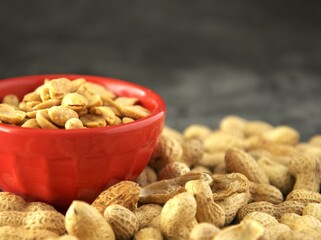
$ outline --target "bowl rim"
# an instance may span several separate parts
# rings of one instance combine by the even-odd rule
[[[94,78],[102,80],[106,80],[110,81],[135,88],[140,90],[149,95],[154,100],[157,102],[157,106],[155,110],[149,115],[143,118],[134,121],[129,123],[112,126],[81,129],[48,129],[26,128],[5,124],[0,124],[0,132],[4,132],[20,134],[37,134],[41,135],[45,134],[66,135],[100,134],[104,133],[113,134],[125,132],[135,129],[138,129],[151,124],[161,118],[165,117],[166,111],[166,104],[163,98],[157,93],[149,88],[135,83],[120,79],[112,77],[98,75],[80,74],[58,73],[56,74],[47,74],[27,75],[0,79],[0,85],[4,82],[9,82],[15,80],[31,80],[35,78],[54,78],[65,77],[70,79],[83,78]]]

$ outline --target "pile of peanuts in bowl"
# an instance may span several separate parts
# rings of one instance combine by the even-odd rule
[[[252,240],[321,239],[321,196],[320,191],[321,169],[321,135],[315,135],[305,142],[301,141],[299,132],[290,126],[274,126],[261,120],[251,121],[233,115],[222,118],[216,130],[201,124],[192,124],[181,131],[165,126],[147,165],[136,180],[123,180],[103,190],[94,201],[88,202],[75,199],[64,213],[59,212],[52,206],[43,202],[30,202],[15,194],[8,192],[0,192],[0,239],[70,239],[75,240],[100,239],[133,239],[137,240],[150,239],[189,240]],[[11,116],[6,118],[1,114],[2,124],[16,124],[22,127],[57,128],[69,129],[76,125],[82,127],[101,127],[102,121],[98,120],[92,123],[88,114],[107,116],[101,108],[93,105],[94,99],[77,100],[77,104],[64,98],[54,101],[45,115],[42,107],[33,111],[24,111],[28,107],[34,107],[45,103],[51,99],[54,91],[41,88],[27,95],[19,102],[13,97],[3,99],[2,109],[7,108],[6,113],[18,112],[19,121]],[[130,121],[147,116],[149,112],[130,98],[117,100],[114,96],[115,101],[107,106],[117,115],[117,111],[122,111],[117,104],[121,101],[130,101],[129,106],[135,106],[135,114],[127,110]],[[75,118],[81,121],[74,125],[66,123]],[[69,118],[54,117],[63,108],[63,115]],[[105,117],[103,125],[111,123]],[[43,85],[55,86],[49,81]],[[114,121],[125,123],[124,119]],[[86,108],[79,107],[85,102]],[[40,102],[33,106],[33,101]],[[83,80],[79,80],[79,84],[83,84]]]
[[[111,91],[96,83],[88,82],[83,78],[76,79],[71,81],[67,78],[59,78],[51,80],[45,79],[43,84],[33,91],[24,95],[20,103],[18,96],[11,94],[4,96],[0,107],[0,121],[4,123],[17,125],[25,128],[70,129],[74,129],[100,127],[111,126],[131,122],[149,115],[149,110],[138,104],[138,98],[123,97],[119,97]]]

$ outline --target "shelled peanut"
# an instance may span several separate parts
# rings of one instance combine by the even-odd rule
[[[72,80],[65,78],[58,78],[56,79],[45,79],[44,84],[38,87],[32,92],[25,94],[20,101],[16,95],[10,94],[4,96],[0,103],[0,123],[10,124],[27,128],[71,129],[89,128],[111,126],[131,122],[149,115],[150,111],[146,108],[142,106],[137,98],[131,97],[118,96],[113,92],[107,89],[103,86],[93,82],[89,82],[82,78]]]
[[[262,121],[248,121],[236,116],[228,116],[221,121],[218,129],[211,129],[205,126],[193,124],[181,132],[166,126],[161,136],[148,164],[136,181],[122,181],[105,190],[90,204],[75,200],[68,210],[64,219],[64,229],[60,232],[53,232],[51,228],[27,227],[23,224],[12,226],[9,219],[0,226],[0,233],[7,233],[3,236],[17,236],[21,229],[24,233],[13,239],[47,239],[40,234],[38,238],[21,238],[34,234],[35,230],[48,231],[48,239],[127,239],[212,240],[227,240],[234,239],[243,240],[321,239],[321,197],[320,190],[321,170],[320,162],[321,152],[320,135],[312,136],[308,142],[300,142],[300,134],[294,129],[287,126],[274,126]],[[7,219],[11,216],[9,212],[23,211],[33,208],[20,197],[12,197],[0,201],[0,213]],[[40,216],[44,209],[40,207],[32,213]]]

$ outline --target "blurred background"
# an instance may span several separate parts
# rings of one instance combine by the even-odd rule
[[[299,130],[304,140],[315,134],[321,134],[321,1],[238,1],[228,0],[222,1],[204,0],[200,1],[146,0],[127,1],[83,0],[18,1],[14,0],[1,0],[0,5],[0,79],[14,76],[47,73],[72,73],[102,75],[126,80],[146,86],[159,93],[168,104],[166,125],[181,130],[193,123],[204,124],[215,129],[223,117],[231,114],[241,116],[250,120],[265,120],[275,125],[286,124]]]

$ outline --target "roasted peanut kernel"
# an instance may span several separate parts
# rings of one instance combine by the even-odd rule
[[[87,108],[91,108],[101,106],[103,106],[103,102],[100,96],[101,95],[95,94],[88,94],[84,93],[83,96],[85,96],[88,102]]]
[[[73,110],[78,111],[76,110],[81,110],[87,107],[88,103],[88,101],[84,96],[77,93],[67,93],[63,98],[61,102],[61,105],[65,107],[67,107]]]
[[[100,107],[94,107],[90,109],[90,112],[97,115],[102,115],[105,119],[109,125],[111,125],[115,122],[116,118],[116,116],[112,109],[110,107],[102,106]]]
[[[37,110],[33,111],[26,112],[27,117],[30,118],[36,118],[36,115],[39,110],[35,111]]]
[[[26,113],[34,110],[33,109],[33,108],[29,106],[26,102],[20,102],[18,108],[22,111],[26,112]]]
[[[33,110],[47,109],[53,106],[59,106],[61,102],[61,100],[57,99],[50,99],[48,100],[47,100],[38,104],[33,107]]]
[[[96,127],[105,127],[107,124],[105,118],[103,116],[91,114],[87,114],[82,116],[81,115],[80,119],[85,127],[91,128]]]
[[[121,119],[117,116],[116,115],[114,123],[110,125],[113,126],[118,125],[123,123],[122,119]]]
[[[40,94],[39,92],[41,100],[44,101],[48,100],[50,99],[50,95],[49,88],[45,86],[44,85],[42,89],[41,87]]]
[[[50,98],[55,99],[59,99],[59,100],[63,99],[64,96],[71,91],[72,87],[71,81],[69,79],[65,78],[57,78],[59,79],[54,79],[48,82],[47,85],[49,89]]]
[[[103,86],[96,83],[90,82],[86,82],[86,87],[88,92],[92,94],[99,94],[104,102],[106,98],[107,100],[111,99],[115,99],[116,98],[116,94],[109,90],[108,90]]]
[[[133,106],[121,106],[120,110],[123,115],[137,120],[138,119],[148,116],[150,113],[151,112],[147,109],[139,105],[135,105]]]
[[[113,111],[117,117],[121,118],[124,117],[120,111],[120,110],[115,107],[111,106],[109,106]]]
[[[123,117],[122,119],[122,123],[128,123],[136,121],[132,118],[127,117]]]
[[[29,107],[27,108],[32,108],[34,110],[38,110],[33,108],[40,104],[44,102],[38,101],[29,101],[27,102],[23,102]],[[49,106],[44,106],[40,108],[39,106],[39,109],[43,109],[48,107]],[[46,104],[48,105],[48,102],[47,102],[43,105],[47,105]]]
[[[21,125],[21,127],[30,128],[40,128],[40,127],[36,119],[34,118],[30,119],[29,119]]]
[[[65,124],[65,129],[77,129],[84,128],[82,121],[78,118],[71,118],[67,120]]]
[[[117,104],[128,106],[132,106],[137,104],[138,103],[138,99],[137,98],[123,97],[119,97],[117,98],[116,98],[114,102]]]
[[[25,95],[24,96],[22,100],[24,102],[36,101],[41,102],[42,100],[39,93],[35,92],[30,92],[32,93],[29,93]]]
[[[59,106],[55,106],[48,109],[48,114],[52,122],[59,126],[63,127],[69,119],[74,118],[78,118],[78,114],[74,111],[73,110],[66,107]]]
[[[86,84],[86,80],[83,78],[77,78],[79,79],[75,79],[71,81],[70,91],[73,92],[77,92],[80,87],[85,84]]]
[[[80,86],[75,92],[81,95],[85,95],[84,96],[87,94],[90,95],[94,94],[87,91],[88,87],[87,86],[87,81],[86,83]]]
[[[8,104],[16,107],[19,107],[19,99],[16,95],[10,94],[7,95],[3,97],[5,98],[2,99],[2,103]]]
[[[36,118],[38,125],[42,128],[58,129],[58,127],[51,122],[50,119],[49,115],[48,114],[48,110],[38,110],[36,114]]]
[[[23,121],[26,116],[26,113],[18,109],[14,106],[7,104],[2,103],[1,105],[0,103],[0,120],[7,123],[12,124],[17,124]]]
[[[80,110],[76,110],[77,113],[79,117],[80,117],[84,115],[88,114],[88,109],[86,108]]]

